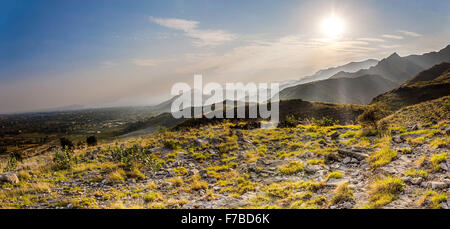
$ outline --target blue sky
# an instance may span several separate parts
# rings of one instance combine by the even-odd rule
[[[311,74],[320,69],[369,58],[380,59],[394,52],[404,55],[438,50],[448,45],[450,36],[450,1],[428,1],[400,0],[378,1],[280,1],[258,0],[239,1],[227,0],[151,1],[119,0],[1,0],[0,8],[0,113],[25,111],[78,104],[90,106],[103,106],[153,104],[169,97],[170,88],[175,82],[192,80],[194,74],[202,74],[210,81],[222,83],[229,81],[255,82],[296,79]],[[333,14],[343,22],[344,28],[339,37],[331,39],[320,23]]]

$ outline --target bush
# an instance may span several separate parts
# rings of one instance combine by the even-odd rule
[[[53,161],[53,169],[56,170],[62,170],[69,169],[71,168],[74,161],[74,157],[73,159],[72,156],[68,147],[66,146],[65,150],[63,152],[58,150],[55,151]]]
[[[145,166],[149,167],[153,170],[158,170],[162,167],[162,163],[154,159],[150,153],[146,153],[143,148],[136,145],[130,148],[120,147],[113,147],[108,150],[111,152],[112,159],[117,162],[124,163],[125,167],[131,170],[135,164],[141,164]]]
[[[73,142],[68,139],[64,137],[60,138],[60,144],[63,149],[64,149],[68,148],[69,150],[73,148],[74,146]]]
[[[337,120],[332,119],[334,118],[327,116],[323,116],[321,120],[318,120],[314,118],[312,118],[312,122],[317,126],[332,126],[339,123],[339,121]]]
[[[299,124],[299,120],[293,115],[287,115],[284,122],[284,126],[287,127],[295,127]]]
[[[9,157],[6,167],[4,168],[4,172],[10,171],[14,171],[17,167],[18,161],[18,156],[16,154],[12,153],[9,156]]]
[[[178,143],[178,142],[168,139],[170,140],[165,140],[163,143],[163,145],[167,148],[174,150],[178,149],[179,148]]]
[[[97,137],[95,136],[89,136],[88,138],[87,136],[86,143],[88,146],[96,146],[97,144]]]
[[[360,115],[359,115],[357,119],[360,124],[364,126],[368,126],[373,128],[374,129],[378,129],[377,123],[378,121],[379,120],[384,117],[386,112],[383,110],[378,106],[370,106]]]

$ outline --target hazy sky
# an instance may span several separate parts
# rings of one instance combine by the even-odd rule
[[[396,51],[401,56],[440,50],[450,43],[450,0],[422,0],[324,1],[224,0],[160,0],[143,1],[131,0],[47,0],[1,0],[0,5],[0,113],[19,112],[78,104],[91,106],[153,104],[169,97],[171,86],[176,82],[191,82],[194,74],[203,74],[206,81],[212,81],[222,83],[232,81],[250,82],[275,81],[301,78],[321,69],[370,58],[381,59]],[[323,27],[323,21],[333,16],[340,22],[339,36],[331,36],[334,26]]]

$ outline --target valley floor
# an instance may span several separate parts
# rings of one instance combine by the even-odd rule
[[[20,161],[14,167],[14,161],[3,161],[0,165],[0,178],[3,182],[0,189],[0,208],[330,208],[449,208],[450,172],[449,148],[450,144],[450,121],[444,121],[427,125],[390,128],[383,136],[370,136],[358,125],[335,125],[331,126],[301,125],[294,128],[260,129],[246,130],[237,128],[240,124],[227,123],[173,132],[168,130],[146,137],[93,147],[68,151],[58,149]]]

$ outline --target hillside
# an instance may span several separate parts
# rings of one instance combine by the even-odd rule
[[[389,110],[394,111],[402,107],[411,105],[439,98],[445,96],[450,95],[450,63],[442,63],[418,74],[409,81],[400,86],[400,87],[380,95],[374,98],[371,104],[378,104]]]
[[[450,208],[447,201],[448,171],[450,164],[448,157],[449,137],[443,130],[450,124],[448,120],[431,126],[420,126],[414,131],[409,131],[407,127],[392,129],[393,137],[365,137],[361,135],[361,126],[352,125],[348,126],[334,125],[330,126],[300,125],[294,128],[261,129],[245,130],[236,128],[235,124],[227,122],[205,128],[193,128],[185,130],[159,132],[146,137],[66,151],[56,148],[44,154],[18,161],[15,167],[10,163],[11,159],[0,157],[0,180],[3,184],[0,190],[0,208],[21,208],[26,209],[47,208],[51,209],[110,208],[185,208],[296,208],[321,209],[376,208]]]
[[[395,88],[397,84],[378,75],[364,75],[366,76],[358,77],[353,79],[349,78],[330,79],[299,85],[285,89],[280,92],[280,99],[300,99],[310,101],[332,102],[336,103],[353,104],[366,104],[370,102],[372,98],[384,92]]]
[[[409,106],[404,107],[398,110],[394,113],[386,117],[379,121],[385,125],[395,126],[408,125],[424,125],[450,119],[450,96],[445,96],[440,98],[424,102]]]

